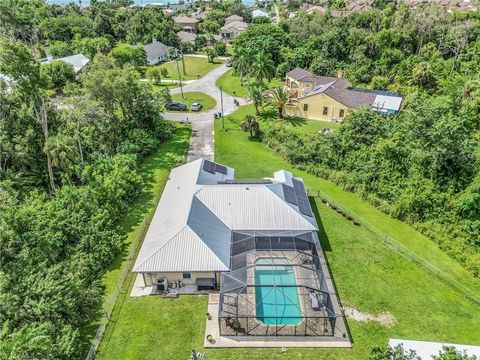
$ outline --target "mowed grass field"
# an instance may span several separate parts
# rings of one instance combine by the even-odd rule
[[[217,80],[216,85],[228,93],[233,96],[240,97],[244,97],[248,94],[247,85],[247,79],[248,78],[244,77],[243,85],[241,85],[239,77],[234,74],[233,69],[231,69],[225,73]],[[271,83],[265,83],[269,88],[278,87],[283,85],[284,81],[276,79],[272,79]],[[250,79],[251,83],[253,83],[255,79]]]
[[[182,296],[177,299],[162,299],[158,297],[132,298],[125,296],[116,308],[97,359],[188,359],[191,349],[205,352],[210,360],[334,359],[367,359],[372,347],[385,345],[389,338],[398,338],[472,344],[477,344],[480,337],[480,307],[468,300],[419,266],[384,245],[381,237],[362,226],[355,226],[316,198],[311,201],[319,223],[321,244],[329,261],[340,298],[345,305],[362,312],[374,315],[389,313],[396,319],[392,326],[384,326],[377,322],[360,322],[347,319],[353,342],[352,349],[234,349],[203,349],[207,302],[207,296]],[[294,169],[262,143],[248,140],[248,134],[240,130],[239,125],[245,115],[252,112],[252,107],[242,107],[235,113],[226,117],[225,122],[228,131],[223,131],[220,119],[215,122],[215,160],[235,168],[237,178],[259,178],[272,175],[274,171],[281,169],[292,170],[296,176],[302,176],[311,192],[319,189],[381,230],[425,258],[466,286],[478,292],[480,283],[430,241],[406,224],[390,218],[353,194],[344,191],[332,183]],[[297,131],[316,131],[318,125],[302,121],[303,127],[264,118],[260,126],[286,126]]]
[[[187,111],[176,111],[179,112],[194,112],[190,110],[192,103],[198,103],[202,104],[202,111],[210,110],[216,106],[216,101],[210,96],[204,93],[200,92],[185,92],[183,99],[181,94],[173,94],[171,100],[181,102],[187,106]]]
[[[215,58],[214,63],[210,63],[206,57],[201,57],[191,56],[185,55],[185,65],[186,73],[183,72],[182,60],[178,61],[178,65],[180,73],[182,80],[194,80],[202,77],[206,74],[222,64],[224,62]],[[171,61],[157,66],[167,69],[168,74],[166,79],[178,79],[178,73],[176,65],[177,63],[176,61]]]
[[[103,281],[105,287],[104,304],[104,308],[114,291],[132,245],[136,238],[142,222],[145,216],[153,211],[158,201],[171,169],[185,161],[190,137],[191,130],[189,126],[178,125],[176,130],[172,138],[160,145],[158,149],[149,156],[145,158],[139,168],[139,173],[142,177],[144,182],[141,194],[134,203],[130,204],[130,209],[120,224],[125,233],[125,238],[123,250],[116,257],[105,273]],[[98,325],[98,319],[92,319],[92,325],[87,329],[82,330],[86,335],[88,342],[92,338]],[[85,344],[86,352],[90,344],[89,342]]]

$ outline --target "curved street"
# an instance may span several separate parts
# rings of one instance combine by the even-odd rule
[[[196,112],[165,112],[164,116],[167,120],[176,121],[183,121],[187,120],[192,123],[192,134],[190,142],[188,157],[188,162],[203,157],[212,160],[214,159],[214,114],[221,112],[221,95],[220,90],[216,85],[217,79],[230,69],[223,63],[200,79],[189,83],[183,86],[183,92],[192,92],[196,91],[205,93],[215,99],[217,105],[212,109],[207,111],[195,113]],[[223,102],[224,116],[236,111],[237,107],[234,103],[234,97],[223,91]],[[171,89],[171,94],[179,94],[182,90],[179,88]]]

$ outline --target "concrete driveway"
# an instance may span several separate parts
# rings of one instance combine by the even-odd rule
[[[188,118],[192,125],[192,136],[190,142],[188,157],[188,162],[203,157],[212,160],[214,159],[214,114],[221,112],[221,97],[220,90],[215,84],[218,78],[230,69],[224,63],[210,72],[200,79],[189,83],[183,86],[183,92],[202,92],[214,98],[216,102],[216,106],[212,109],[207,111],[195,113],[179,112],[166,112],[164,115],[167,120],[176,121],[184,121]],[[223,91],[223,102],[224,116],[234,112],[238,108],[234,103],[234,98]],[[178,94],[181,92],[180,88],[171,89],[171,94]]]

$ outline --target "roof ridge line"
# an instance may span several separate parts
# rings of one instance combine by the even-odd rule
[[[149,260],[162,249],[169,243],[188,226],[186,225],[185,225],[177,232],[167,241],[163,244],[157,249],[144,261],[133,269],[131,270],[135,271],[135,270],[143,265]],[[138,258],[138,255],[137,256]]]
[[[315,226],[307,220],[305,219],[303,215],[296,210],[291,207],[286,200],[282,198],[269,187],[271,186],[266,185],[266,186],[271,192],[272,193],[281,200],[283,204],[293,211],[302,218],[303,221],[314,227],[315,227],[315,231],[319,231],[318,226],[319,225]],[[313,215],[312,216],[312,217],[315,221],[316,222],[315,216]],[[303,180],[302,178],[302,182],[303,184]],[[282,184],[284,183],[279,183]],[[273,184],[268,184],[271,185]],[[313,210],[312,213],[313,214]]]

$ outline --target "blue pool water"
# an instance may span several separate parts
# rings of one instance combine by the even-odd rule
[[[255,284],[260,286],[256,287],[255,299],[256,301],[256,316],[258,320],[265,324],[288,325],[293,325],[301,322],[301,313],[298,294],[296,287],[273,287],[267,285],[296,285],[295,275],[292,266],[284,265],[280,266],[275,265],[271,266],[257,266],[255,269]]]

